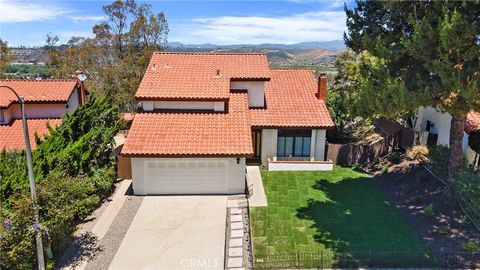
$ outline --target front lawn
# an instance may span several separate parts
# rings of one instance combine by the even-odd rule
[[[358,251],[425,251],[426,249],[421,240],[390,204],[371,178],[350,168],[337,167],[331,172],[275,171],[266,171],[261,173],[268,201],[268,207],[253,208],[251,213],[253,230],[254,256],[259,257],[275,254],[289,254],[319,252],[323,251],[336,253]]]

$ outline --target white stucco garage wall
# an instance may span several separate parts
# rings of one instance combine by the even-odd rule
[[[224,157],[226,158],[131,158],[132,170],[132,182],[134,193],[137,195],[144,195],[151,194],[148,189],[147,181],[146,164],[148,162],[198,162],[202,161],[209,162],[225,162],[227,165],[227,183],[228,189],[226,190],[226,194],[235,194],[244,193],[245,189],[246,160],[244,157],[240,158],[239,164],[237,164],[237,158]],[[193,185],[191,189],[187,189],[183,194],[212,194],[208,192],[198,192]]]
[[[278,130],[276,129],[264,129],[262,130],[261,141],[261,162],[264,164],[268,164],[268,158],[272,158],[276,156],[277,152],[277,144]]]
[[[265,105],[265,101],[264,82],[262,81],[232,81],[230,85],[230,89],[235,90],[247,90],[248,94],[249,107],[264,107]]]

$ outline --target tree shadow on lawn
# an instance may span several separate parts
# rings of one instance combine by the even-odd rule
[[[366,260],[363,254],[386,254],[383,252],[404,252],[421,253],[426,251],[421,240],[404,220],[400,217],[395,208],[391,206],[387,199],[376,186],[371,178],[362,177],[358,178],[348,178],[338,182],[332,183],[324,179],[317,180],[313,188],[324,192],[328,199],[324,201],[309,199],[307,206],[297,209],[297,218],[314,221],[312,227],[316,230],[315,241],[320,243],[335,253],[337,262],[343,265],[341,262]],[[388,263],[394,259],[386,256]]]

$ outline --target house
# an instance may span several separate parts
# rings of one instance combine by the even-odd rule
[[[423,145],[440,145],[449,147],[450,133],[451,122],[452,116],[446,112],[441,112],[435,108],[431,107],[422,107],[418,109],[417,117],[414,120],[414,129],[416,133],[416,143]],[[468,145],[469,135],[473,132],[480,130],[480,113],[472,111],[467,116],[467,122],[465,129],[463,143],[463,150],[470,164],[474,161],[475,153]]]
[[[269,69],[266,54],[179,53],[159,52],[154,53],[135,96],[141,103],[141,110],[136,114],[121,152],[122,156],[131,158],[134,194],[232,194],[245,192],[245,174],[247,162],[263,163],[270,169],[304,169],[327,170],[332,168],[332,163],[325,160],[325,130],[334,126],[325,104],[327,78],[322,76],[317,86],[313,72],[308,70]]]
[[[86,92],[81,81],[77,80],[0,80],[0,85],[11,87],[17,92],[19,96],[23,96],[25,100],[26,115],[28,124],[30,141],[32,148],[36,148],[35,139],[35,133],[41,136],[48,134],[47,122],[53,128],[61,124],[61,118],[63,115],[73,113],[80,105],[84,104]],[[0,151],[4,150],[21,150],[25,148],[21,116],[20,105],[15,95],[9,90],[5,88],[0,88]]]

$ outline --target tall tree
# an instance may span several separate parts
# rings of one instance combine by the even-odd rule
[[[449,176],[453,176],[463,164],[462,148],[463,132],[468,111],[480,109],[480,93],[479,89],[480,69],[480,0],[473,1],[407,1],[397,2],[357,1],[354,10],[345,7],[348,31],[344,36],[347,46],[356,52],[369,55],[367,65],[360,65],[363,69],[361,83],[357,93],[359,97],[357,107],[362,109],[364,113],[377,114],[393,117],[399,113],[416,110],[420,106],[433,106],[452,115],[450,137]]]
[[[53,76],[58,78],[71,76],[72,72],[78,69],[85,71],[89,77],[86,84],[89,90],[100,97],[109,96],[119,105],[122,110],[130,111],[135,109],[136,105],[134,96],[153,51],[162,50],[167,41],[168,29],[168,24],[163,12],[155,14],[152,12],[151,5],[144,3],[138,4],[133,0],[117,0],[113,3],[103,7],[106,19],[105,21],[93,27],[94,38],[73,37],[68,41],[66,49],[60,49],[52,45],[49,51],[49,59],[47,63],[51,68]],[[47,41],[56,42],[55,37],[48,36]]]
[[[4,40],[0,39],[0,78],[4,78],[5,77],[5,73],[9,66],[11,61],[15,58],[8,46],[8,45],[7,41],[2,41]]]

